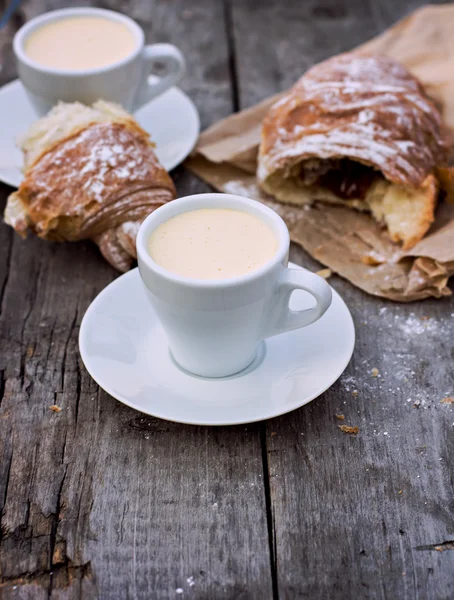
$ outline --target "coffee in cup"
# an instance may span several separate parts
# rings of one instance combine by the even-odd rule
[[[25,54],[32,60],[43,67],[77,71],[105,67],[125,58],[132,53],[136,45],[136,40],[131,30],[122,22],[98,16],[81,16],[64,18],[50,22],[36,29],[25,39],[24,46]]]
[[[151,235],[148,244],[148,248],[150,255],[156,263],[170,272],[186,277],[213,280],[230,278],[251,273],[262,266],[274,256],[278,247],[277,239],[269,226],[261,219],[244,211],[221,208],[207,208],[182,213],[173,217],[156,228]]]

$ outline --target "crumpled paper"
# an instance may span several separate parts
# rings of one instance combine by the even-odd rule
[[[255,178],[261,123],[268,109],[283,94],[277,94],[248,109],[233,115],[215,124],[203,133],[193,154],[186,164],[188,168],[220,191],[247,196],[265,202],[280,214],[288,226],[292,241],[300,245],[316,259],[369,294],[403,302],[433,297],[438,298],[452,294],[447,285],[449,277],[454,273],[454,205],[442,202],[438,208],[435,223],[424,239],[409,251],[403,252],[399,246],[390,241],[385,231],[368,215],[338,206],[317,205],[300,208],[275,202],[258,189]],[[372,40],[356,49],[361,54],[377,53],[387,55],[403,64],[422,81],[427,91],[440,105],[445,122],[454,131],[454,5],[426,6],[415,12]]]

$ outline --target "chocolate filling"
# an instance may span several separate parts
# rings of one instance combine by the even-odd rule
[[[326,188],[339,197],[346,200],[355,199],[364,200],[367,192],[378,175],[372,168],[357,162],[347,159],[333,159],[324,161],[315,160],[307,161],[302,165],[300,176],[305,185],[315,185]]]

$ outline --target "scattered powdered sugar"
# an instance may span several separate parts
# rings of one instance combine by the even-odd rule
[[[351,375],[343,375],[340,380],[340,382],[344,390],[348,392],[350,391],[354,391],[356,388],[357,384],[357,380],[355,376]]]
[[[190,576],[186,578],[186,582],[190,588],[194,586],[196,582],[194,576]],[[176,594],[180,595],[184,594],[184,591],[183,587],[177,587],[175,591]]]
[[[401,317],[395,314],[394,323],[405,336],[418,335],[429,333],[431,334],[440,332],[440,326],[437,320],[433,318],[422,319],[411,312],[408,317]]]
[[[256,185],[254,184],[246,184],[239,180],[230,180],[223,185],[224,192],[233,194],[243,196],[254,199],[260,199],[260,194]]]
[[[375,320],[373,318],[373,327],[379,330],[398,330],[403,336],[402,342],[410,341],[413,338],[417,339],[422,335],[444,337],[450,334],[451,327],[444,319],[440,320],[433,316],[429,315],[419,315],[414,312],[408,313],[406,310],[396,306],[383,306],[378,309]],[[405,357],[399,354],[395,356]]]
[[[339,382],[342,402],[336,408],[336,412],[344,414],[346,419],[351,419],[356,411],[362,418],[361,431],[378,438],[384,443],[392,443],[401,436],[401,421],[395,418],[395,414],[406,414],[405,418],[419,419],[418,415],[439,410],[451,423],[454,405],[442,401],[453,396],[452,381],[449,370],[445,372],[437,369],[437,363],[431,364],[426,348],[437,348],[436,343],[445,345],[451,338],[453,313],[445,319],[440,319],[422,312],[409,312],[409,308],[391,304],[377,307],[376,313],[356,324],[364,337],[376,339],[378,348],[385,348],[385,351],[372,351],[371,357],[365,358],[357,351],[348,371],[341,376]],[[349,406],[348,412],[342,405]]]

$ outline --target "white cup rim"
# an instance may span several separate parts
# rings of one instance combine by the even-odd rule
[[[204,193],[178,198],[160,207],[151,213],[142,223],[139,229],[136,240],[137,255],[141,265],[168,281],[190,288],[199,289],[214,289],[235,287],[240,284],[251,283],[265,275],[285,260],[288,252],[290,241],[288,229],[281,217],[274,211],[262,203],[242,196],[220,193]],[[278,241],[278,249],[272,258],[259,268],[250,273],[238,276],[216,280],[199,279],[182,276],[170,272],[159,265],[153,260],[148,251],[148,241],[151,234],[157,226],[178,214],[201,208],[232,208],[232,202],[238,210],[246,209],[246,213],[252,209],[254,214],[263,215],[267,221],[272,221],[274,232]],[[206,206],[200,206],[200,201],[206,202]]]
[[[106,9],[90,7],[77,7],[75,8],[65,8],[47,12],[32,19],[25,23],[16,33],[13,40],[13,47],[16,58],[21,62],[36,71],[47,74],[62,75],[74,78],[106,73],[126,64],[136,58],[144,46],[145,40],[145,36],[142,28],[131,18],[118,12]],[[103,17],[125,24],[134,35],[136,39],[136,46],[133,51],[123,58],[111,64],[103,66],[80,70],[76,70],[48,67],[40,64],[27,56],[24,50],[24,41],[32,31],[46,24],[73,16],[96,16]]]

